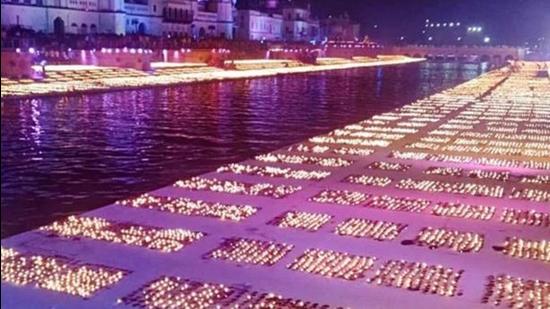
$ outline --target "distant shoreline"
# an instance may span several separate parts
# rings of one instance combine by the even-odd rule
[[[425,58],[408,58],[365,62],[353,62],[342,64],[316,65],[311,65],[288,68],[281,68],[250,70],[228,70],[216,72],[198,73],[191,73],[179,76],[166,76],[172,79],[163,82],[159,81],[163,76],[153,76],[141,77],[144,79],[151,78],[151,80],[143,80],[141,84],[132,85],[118,86],[126,81],[128,78],[114,78],[98,81],[97,85],[91,84],[89,88],[85,89],[78,89],[70,91],[55,91],[40,93],[32,93],[17,95],[6,95],[1,98],[3,100],[16,100],[68,95],[74,95],[109,92],[114,91],[121,91],[137,89],[163,87],[203,82],[231,80],[256,78],[261,77],[268,77],[291,74],[299,74],[361,68],[384,66],[407,64],[423,62]]]

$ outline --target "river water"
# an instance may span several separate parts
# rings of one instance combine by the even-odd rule
[[[46,224],[56,219],[106,205],[118,199],[132,196],[170,184],[177,180],[210,171],[223,164],[240,161],[261,153],[270,151],[401,106],[415,100],[476,77],[484,71],[484,66],[470,64],[424,63],[382,68],[369,68],[257,79],[207,83],[161,88],[113,92],[78,96],[2,101],[1,109],[1,238]]]

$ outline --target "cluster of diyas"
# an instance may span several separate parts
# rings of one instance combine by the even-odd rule
[[[298,144],[288,148],[286,151],[293,152],[315,153],[320,154],[325,153],[330,150],[332,153],[342,155],[367,156],[371,155],[375,151],[369,148],[349,147],[338,147],[332,148],[328,146],[324,145],[314,145],[310,146],[305,144]]]
[[[511,256],[516,258],[536,260],[546,262],[550,262],[550,241],[546,240],[533,240],[523,239],[515,237],[508,237],[504,243],[502,252],[506,255]]]
[[[441,202],[436,204],[432,210],[432,214],[438,216],[442,216],[462,218],[467,219],[486,220],[490,220],[493,216],[495,212],[495,207],[491,206],[479,205],[473,205],[456,202]]]
[[[308,309],[312,309],[329,308],[329,306],[297,299],[285,298],[276,294],[249,290],[241,286],[230,286],[214,283],[207,283],[189,280],[178,277],[168,277],[164,276],[148,283],[144,285],[137,290],[119,300],[119,303],[134,307],[145,309],[198,308],[196,309],[221,308],[229,308],[233,309],[244,308],[252,308],[256,309],[265,308]]]
[[[74,66],[64,69],[54,68],[48,69],[47,77],[41,80],[20,80],[15,84],[7,85],[2,80],[2,88],[1,95],[19,96],[37,94],[66,93],[76,91],[84,91],[124,87],[133,87],[175,84],[176,83],[205,80],[222,77],[219,73],[224,74],[222,70],[212,67],[188,68],[184,71],[175,71],[163,70],[162,74],[149,75],[148,73],[139,70],[127,68],[108,68],[94,67]]]
[[[370,195],[359,192],[350,191],[344,190],[323,190],[316,195],[310,198],[311,201],[321,203],[326,203],[342,205],[351,206],[356,206],[366,202]]]
[[[462,269],[457,271],[452,268],[444,267],[440,265],[428,265],[425,263],[413,262],[409,262],[401,260],[390,260],[377,270],[375,276],[368,280],[371,282],[380,285],[405,289],[414,291],[418,291],[428,294],[434,294],[451,297],[459,294],[458,289],[458,283],[463,273]]]
[[[337,69],[371,66],[374,64],[357,61],[348,61],[321,65],[303,65],[296,61],[287,61],[283,65],[281,61],[265,60],[260,61],[254,60],[235,64],[237,70],[224,70],[212,67],[198,66],[194,68],[155,68],[155,73],[151,74],[133,69],[115,68],[100,69],[96,67],[91,70],[79,68],[71,68],[66,70],[54,69],[49,69],[48,77],[40,81],[28,79],[14,80],[3,79],[0,96],[26,96],[39,94],[68,93],[76,91],[84,91],[119,88],[140,88],[146,86],[159,86],[213,80],[228,80],[242,78],[249,78],[265,76],[272,76],[279,74],[315,72]],[[92,74],[92,71],[102,72],[107,71],[113,71],[109,74]],[[55,74],[61,72],[66,73],[60,78],[52,78]],[[76,77],[79,71],[87,72]],[[409,60],[392,60],[394,61],[409,62]],[[382,62],[391,60],[383,60]]]
[[[269,154],[259,155],[255,157],[256,160],[264,162],[277,163],[300,164],[306,164],[317,165],[325,167],[345,167],[351,165],[353,161],[344,159],[337,157],[318,157],[297,155],[277,154],[273,154]]]
[[[396,186],[396,187],[400,189],[422,191],[434,193],[440,192],[445,193],[488,197],[501,198],[504,192],[504,188],[497,185],[488,185],[472,183],[456,182],[447,182],[431,180],[417,180],[409,178],[401,180]]]
[[[448,143],[451,139],[450,137],[435,135],[428,135],[426,136],[421,138],[421,142],[429,143],[442,144]]]
[[[325,153],[331,149],[329,146],[316,145],[298,144],[296,145],[291,146],[286,150],[289,152],[298,152],[311,153],[315,153],[320,154]]]
[[[500,221],[504,223],[513,224],[533,226],[540,227],[550,227],[550,213],[542,212],[531,210],[524,210],[509,208],[505,208],[501,216]]]
[[[420,142],[415,142],[410,144],[409,144],[404,148],[411,149],[409,148],[426,150],[436,151],[440,149],[441,147],[441,145],[436,143]]]
[[[360,238],[368,238],[380,241],[393,240],[408,226],[405,224],[357,218],[350,218],[338,225],[333,233],[343,236],[350,236]]]
[[[546,170],[550,170],[550,162],[527,160],[517,161],[519,160],[512,160],[496,158],[481,157],[479,156],[476,157],[460,155],[438,154],[431,154],[426,152],[404,151],[392,151],[389,156],[391,158],[407,160],[426,160],[436,162],[444,162],[468,164],[476,164],[512,168],[526,168]]]
[[[531,308],[535,309],[550,308],[550,282],[539,280],[532,280],[516,277],[512,277],[508,275],[498,275],[497,277],[489,276],[485,294],[482,300],[483,303],[488,303],[493,306],[502,306],[510,308]]]
[[[388,210],[397,211],[415,212],[418,213],[423,211],[431,202],[427,200],[421,199],[407,198],[387,196],[387,195],[373,197],[365,206],[370,207]]]
[[[393,180],[389,177],[376,176],[366,175],[351,175],[347,177],[346,176],[345,181],[349,183],[371,186],[385,187],[389,185],[392,181]]]
[[[331,172],[327,171],[317,171],[297,170],[289,168],[285,168],[269,166],[257,166],[242,164],[230,164],[217,169],[217,173],[227,173],[242,174],[269,177],[279,177],[288,179],[307,180],[321,180],[331,175]]]
[[[374,139],[352,138],[341,138],[329,136],[318,136],[309,139],[310,143],[321,144],[338,144],[354,146],[379,147],[388,147],[393,142],[390,140]]]
[[[349,147],[340,147],[335,149],[332,151],[336,154],[343,155],[364,156],[368,156],[375,152],[373,151],[375,150],[367,148]]]
[[[178,277],[163,277],[147,284],[131,294],[120,299],[119,302],[130,306],[147,309],[176,308],[202,308],[200,309],[212,308],[220,302],[230,297],[234,292],[229,288],[220,284],[213,284],[201,283],[182,279]]]
[[[420,246],[425,246],[433,249],[445,247],[457,252],[477,252],[482,249],[484,242],[484,237],[482,234],[470,232],[465,232],[442,228],[436,228],[429,227],[422,229],[415,239],[415,243]]]
[[[550,151],[542,149],[527,148],[520,146],[516,147],[498,146],[485,146],[463,145],[451,145],[443,147],[443,151],[465,152],[476,153],[481,153],[491,155],[519,156],[524,156],[538,158],[544,158],[550,156]]]
[[[462,176],[463,170],[463,169],[455,167],[430,167],[424,171],[424,174],[428,175],[449,176],[458,177]]]
[[[256,160],[264,162],[278,163],[301,164],[309,164],[322,166],[327,167],[344,167],[349,166],[354,163],[352,160],[348,160],[337,157],[315,157],[298,155],[276,154],[269,153],[262,155],[256,156]]]
[[[533,175],[531,176],[523,176],[520,181],[522,183],[534,184],[541,185],[546,185],[550,184],[550,175]]]
[[[136,198],[128,200],[117,201],[116,204],[129,207],[149,209],[178,214],[190,216],[195,216],[215,218],[239,222],[251,216],[259,210],[251,205],[241,205],[205,202],[201,200],[194,200],[187,198],[178,198],[155,196],[144,194]]]
[[[404,134],[413,134],[419,131],[416,128],[425,126],[425,124],[416,122],[409,122],[403,121],[395,123],[398,127],[389,126],[387,121],[374,120],[374,118],[369,120],[364,121],[358,124],[354,124],[344,127],[344,130],[366,131],[375,132],[393,133]],[[393,120],[398,120],[402,117],[397,117]]]
[[[276,263],[288,253],[293,247],[293,245],[268,241],[264,241],[240,238],[232,238],[224,241],[218,248],[211,252],[208,256],[213,259],[228,260],[237,263],[242,263],[271,266]]]
[[[310,249],[305,252],[291,264],[286,267],[292,270],[306,272],[332,278],[338,278],[348,280],[354,280],[365,277],[365,273],[374,265],[376,258],[372,257],[354,255],[347,253],[328,250]]]
[[[178,251],[190,244],[204,237],[203,233],[180,229],[163,229],[139,225],[125,223],[111,222],[101,218],[93,217],[79,217],[71,216],[64,220],[55,222],[49,225],[40,228],[39,230],[50,235],[73,239],[87,238],[96,240],[141,247],[168,253]]]
[[[440,128],[442,129],[460,131],[465,130],[469,130],[473,129],[473,125],[452,124],[448,122],[446,123],[441,125]]]
[[[264,196],[274,198],[283,198],[302,189],[300,186],[280,185],[275,185],[267,183],[249,183],[225,180],[211,179],[200,177],[194,177],[190,179],[177,181],[174,185],[176,187],[192,190],[200,190],[235,194],[239,194],[255,196]]]
[[[407,152],[399,151],[392,151],[389,155],[390,159],[391,158],[406,160],[423,160],[428,158],[430,154],[423,152],[419,152],[405,151]]]
[[[290,228],[301,229],[309,231],[317,231],[333,217],[327,214],[316,213],[312,213],[296,211],[289,211],[271,221],[270,224],[275,225],[282,228]]]
[[[401,139],[406,136],[403,134],[390,133],[365,131],[365,130],[358,131],[352,130],[340,129],[336,129],[329,134],[330,136],[343,137],[359,138],[368,139],[375,139],[390,140],[392,141]],[[369,129],[371,128],[366,128]]]
[[[535,202],[550,202],[550,190],[546,190],[530,188],[513,188],[511,195],[510,193],[510,198],[515,199],[525,200]]]
[[[428,123],[419,122],[415,122],[403,121],[397,124],[399,127],[412,128],[420,128],[424,127],[428,125]],[[407,133],[413,134],[417,132],[419,130],[411,129]],[[400,128],[402,129],[404,128]]]
[[[398,163],[379,161],[377,161],[372,163],[367,166],[368,169],[380,170],[389,171],[399,171],[404,172],[408,170],[411,166],[412,165],[409,165]]]
[[[480,170],[470,170],[472,171],[468,171],[468,177],[476,179],[487,179],[500,181],[505,182],[510,178],[510,172],[506,171],[500,171]]]
[[[121,280],[125,276],[127,272],[119,269],[101,265],[93,265],[81,264],[76,261],[66,258],[58,256],[54,257],[20,253],[12,249],[1,247],[1,280],[6,283],[13,284],[18,286],[31,285],[36,287],[86,298],[93,296],[96,292],[109,287]]]

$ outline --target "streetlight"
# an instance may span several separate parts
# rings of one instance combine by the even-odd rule
[[[490,37],[484,37],[484,38],[483,42],[487,44],[488,43],[490,43],[491,39]]]

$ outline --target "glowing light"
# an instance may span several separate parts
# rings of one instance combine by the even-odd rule
[[[290,211],[276,218],[269,223],[276,226],[283,228],[289,228],[300,229],[310,231],[316,231],[328,222],[333,216],[327,214],[313,213],[304,212]]]
[[[50,235],[73,239],[87,238],[109,242],[142,247],[167,253],[181,250],[182,248],[203,237],[203,233],[190,231],[181,229],[162,229],[151,227],[121,223],[111,222],[101,218],[91,217],[80,217],[70,216],[66,220],[55,222],[50,225],[39,228],[42,232]]]
[[[408,226],[404,224],[390,222],[355,218],[351,218],[338,225],[335,230],[335,234],[342,236],[349,236],[361,238],[367,238],[382,241],[393,240]]]
[[[306,272],[330,278],[336,278],[353,281],[354,280],[365,277],[365,273],[374,265],[376,258],[372,257],[354,255],[346,253],[327,250],[310,249],[305,252],[291,264],[286,267],[292,270]]]
[[[273,242],[239,238],[233,238],[225,241],[215,250],[210,253],[209,257],[213,259],[226,260],[238,263],[242,263],[259,265],[270,266],[275,264],[287,254],[293,247],[293,245]]]
[[[95,265],[83,264],[75,260],[59,256],[45,256],[34,254],[24,254],[11,249],[1,247],[1,276],[2,282],[10,283],[19,286],[29,285],[44,289],[77,296],[84,298],[89,298],[99,291],[110,287],[122,279],[128,273],[126,271],[101,265]]]
[[[483,303],[489,303],[494,306],[504,306],[510,308],[524,307],[535,308],[545,308],[550,307],[550,299],[548,296],[548,292],[550,289],[550,282],[539,280],[531,280],[518,277],[514,277],[507,275],[499,275],[497,276],[489,276],[485,294],[483,298]]]
[[[458,291],[458,282],[462,276],[463,270],[456,270],[452,268],[444,267],[440,265],[428,265],[425,263],[391,260],[384,264],[369,281],[374,284],[397,288],[429,294],[435,294],[449,297],[456,296]],[[415,280],[407,279],[414,276]]]
[[[228,220],[238,222],[243,220],[251,216],[256,213],[258,209],[249,205],[242,205],[206,202],[201,200],[194,200],[187,198],[178,198],[155,196],[145,194],[134,199],[118,201],[116,204],[129,207],[149,209],[166,212],[190,216],[197,216],[215,218],[222,220]]]

